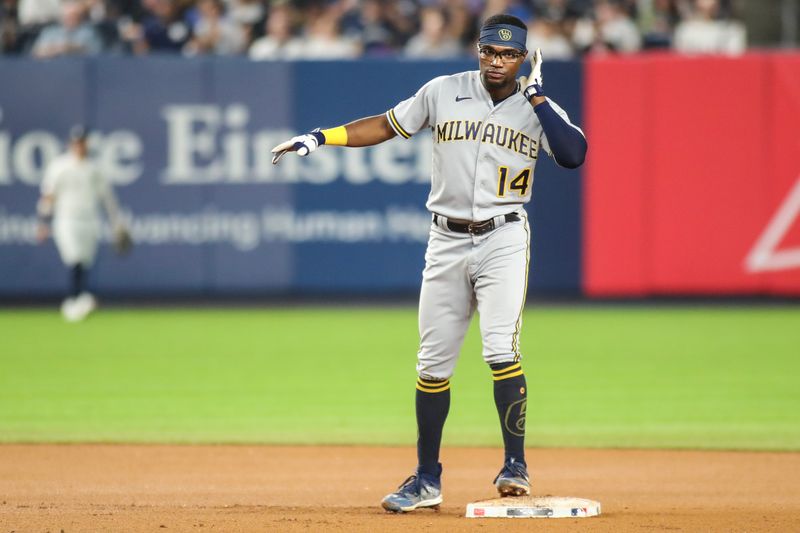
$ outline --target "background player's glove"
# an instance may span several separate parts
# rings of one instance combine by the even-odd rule
[[[325,144],[325,136],[321,133],[319,127],[307,134],[297,136],[274,147],[271,151],[273,154],[272,163],[276,164],[285,153],[294,151],[301,156],[306,156],[315,150],[321,145]]]
[[[120,226],[115,229],[113,243],[114,249],[117,254],[121,256],[127,255],[130,251],[133,245],[133,241],[129,232],[124,226]]]
[[[530,60],[532,65],[531,74],[526,78],[521,78],[520,82],[525,98],[528,100],[535,96],[544,96],[542,70],[542,56],[540,48],[537,48]]]

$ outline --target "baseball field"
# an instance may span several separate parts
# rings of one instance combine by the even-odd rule
[[[444,435],[444,503],[441,510],[389,516],[379,508],[380,499],[410,474],[415,463],[414,366],[418,340],[415,307],[302,307],[102,309],[81,324],[68,324],[52,309],[4,309],[0,318],[0,531],[204,531],[304,530],[357,531],[561,530],[632,531],[671,529],[698,531],[788,531],[800,528],[800,310],[797,306],[645,305],[538,306],[535,301],[528,304],[522,345],[528,386],[527,445],[534,494],[584,497],[601,501],[604,513],[598,518],[542,521],[463,518],[466,503],[494,496],[491,481],[501,465],[502,454],[490,372],[481,359],[477,322],[472,323],[452,384],[452,407]]]

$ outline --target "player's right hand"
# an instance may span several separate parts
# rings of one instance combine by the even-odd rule
[[[272,164],[276,164],[285,153],[290,152],[295,152],[301,156],[306,156],[315,150],[321,145],[325,143],[325,138],[318,128],[305,135],[296,136],[289,140],[275,146],[271,151],[273,155]]]

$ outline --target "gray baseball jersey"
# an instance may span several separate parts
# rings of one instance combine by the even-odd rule
[[[117,212],[116,201],[112,187],[90,160],[77,158],[74,154],[67,152],[54,159],[47,167],[41,186],[41,194],[54,196],[53,236],[63,262],[68,265],[81,264],[88,266],[94,262],[100,231],[100,221],[99,204],[103,204],[111,217],[116,217]]]
[[[430,128],[433,138],[432,184],[427,206],[430,211],[451,218],[475,221],[481,221],[512,212],[531,199],[534,167],[541,147],[550,154],[550,148],[533,108],[520,92],[516,92],[495,106],[482,84],[479,71],[469,71],[430,80],[412,97],[401,102],[385,114],[398,136],[408,138],[424,128]],[[556,112],[571,124],[565,111],[548,99]]]
[[[519,342],[530,258],[530,228],[522,205],[531,200],[534,168],[541,148],[550,154],[550,148],[534,109],[519,91],[495,105],[481,81],[479,70],[435,78],[425,85],[412,97],[400,103],[385,114],[397,135],[406,138],[428,127],[433,137],[432,184],[427,206],[430,211],[444,217],[476,222],[494,219],[497,228],[485,234],[475,235],[453,231],[439,220],[431,226],[419,305],[420,344],[417,371],[423,379],[446,380],[453,374],[463,339],[475,309],[479,311],[484,360],[490,364],[518,361],[521,356]],[[567,114],[551,100],[550,105],[570,124]],[[507,224],[505,214],[517,213],[517,221]]]

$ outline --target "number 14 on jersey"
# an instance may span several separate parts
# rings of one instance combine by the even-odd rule
[[[513,178],[509,180],[509,168],[501,165],[498,169],[499,176],[498,181],[497,197],[505,197],[508,192],[512,191],[516,192],[520,196],[525,196],[528,192],[530,182],[531,168],[526,168],[519,173]]]

